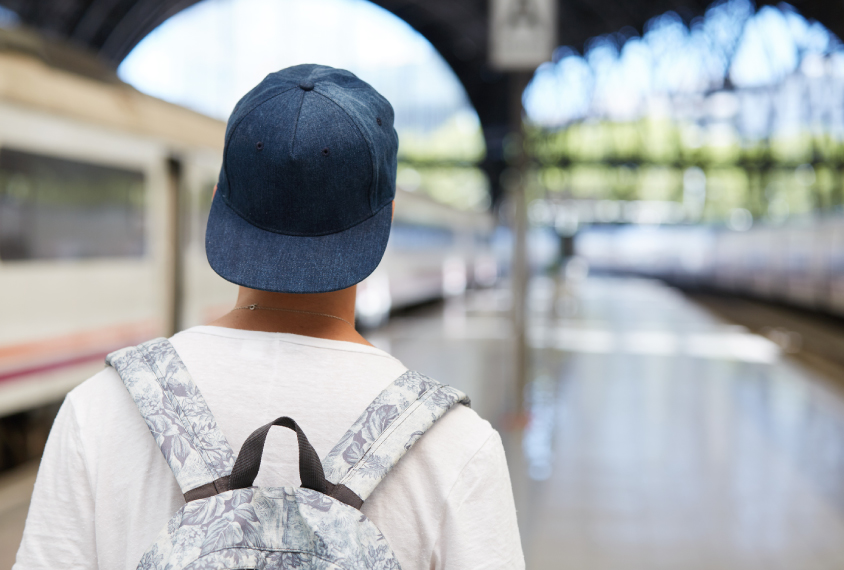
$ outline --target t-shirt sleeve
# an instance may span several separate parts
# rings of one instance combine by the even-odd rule
[[[485,570],[524,569],[525,565],[517,522],[511,483],[501,438],[497,432],[493,432],[483,445],[462,470],[446,501],[442,519],[439,539],[434,549],[431,568],[449,570],[462,569]]]
[[[78,426],[70,397],[61,406],[50,433],[38,471],[22,540],[13,570],[28,570],[65,568],[70,569],[97,569],[94,518],[94,502],[85,462]]]

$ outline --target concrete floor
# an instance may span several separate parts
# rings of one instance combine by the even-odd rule
[[[366,336],[409,366],[470,393],[474,408],[502,431],[508,453],[528,567],[532,570],[576,568],[580,570],[829,569],[844,567],[844,396],[841,370],[833,365],[811,368],[781,353],[779,345],[713,315],[670,288],[645,280],[593,278],[567,285],[540,278],[531,284],[528,386],[524,393],[531,420],[523,431],[505,412],[513,393],[514,351],[506,291],[483,291],[396,317],[387,326]],[[0,570],[10,568],[22,527],[35,468],[29,466],[0,480]]]
[[[783,354],[779,345],[738,325],[722,320],[661,283],[645,280],[596,278],[565,286],[550,280],[534,280],[530,297],[530,370],[526,397],[531,419],[524,433],[506,429],[505,404],[514,372],[511,333],[506,317],[508,301],[504,293],[487,292],[398,319],[373,337],[408,365],[468,391],[476,409],[505,432],[528,568],[532,570],[667,569],[838,569],[844,566],[844,376],[835,364],[813,369]]]
[[[525,442],[538,430],[543,447],[529,468],[534,476],[522,504],[522,530],[529,569],[631,569],[829,569],[844,568],[844,400],[836,383],[782,356],[777,345],[742,328],[720,321],[665,286],[647,281],[593,280],[564,295],[563,314],[549,310],[535,313],[533,338],[537,401],[533,404],[547,420],[528,429]]]

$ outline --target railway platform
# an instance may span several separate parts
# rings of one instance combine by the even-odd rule
[[[373,343],[391,352],[407,365],[470,393],[474,408],[502,432],[507,450],[528,569],[629,570],[775,569],[830,570],[844,566],[844,378],[841,366],[820,356],[803,358],[794,346],[748,323],[730,322],[730,311],[711,312],[712,303],[702,304],[659,282],[641,279],[592,277],[572,282],[535,278],[529,290],[529,367],[525,401],[529,414],[526,426],[508,420],[506,403],[513,393],[514,336],[508,316],[510,300],[505,290],[484,290],[402,313],[367,336]],[[0,479],[0,570],[11,568],[34,475],[31,464]]]

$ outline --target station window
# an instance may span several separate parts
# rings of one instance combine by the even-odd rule
[[[0,151],[0,261],[96,258],[101,257],[136,257],[144,254],[144,176],[142,172],[63,159],[5,148]]]

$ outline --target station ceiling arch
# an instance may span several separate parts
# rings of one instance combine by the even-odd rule
[[[487,168],[495,181],[497,169],[503,168],[502,141],[510,122],[510,100],[517,91],[513,89],[513,77],[491,69],[487,63],[488,22],[489,0],[370,0],[407,22],[429,40],[455,72],[479,115],[487,143]],[[165,20],[201,0],[0,0],[0,4],[16,12],[23,24],[55,38],[69,41],[94,52],[115,68],[142,39]],[[591,37],[618,31],[628,25],[641,33],[646,21],[672,9],[687,21],[704,13],[713,0],[558,0],[558,44],[580,47]],[[793,0],[792,4],[806,17],[818,20],[839,37],[844,37],[844,0]],[[758,5],[778,3],[770,0],[762,0]],[[496,182],[492,193],[497,194]]]

